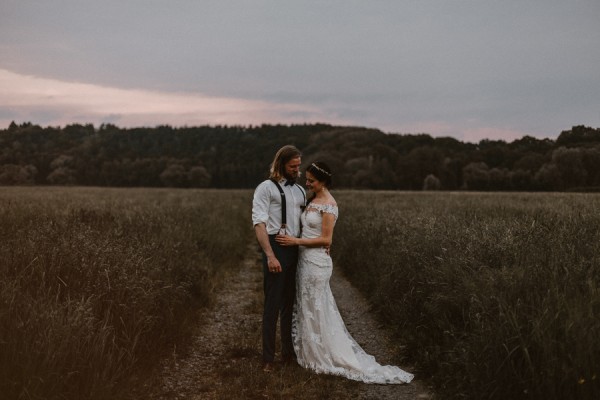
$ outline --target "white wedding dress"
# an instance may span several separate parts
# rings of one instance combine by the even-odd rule
[[[339,375],[353,380],[381,384],[397,384],[408,383],[413,379],[413,375],[395,366],[383,366],[377,363],[374,357],[366,353],[347,331],[332,294],[329,283],[332,272],[332,260],[324,248],[312,248],[300,246],[297,275],[297,290],[292,329],[293,343],[299,365],[319,373]],[[321,236],[322,213],[332,213],[337,221],[338,207],[331,204],[317,204],[311,203],[301,215],[303,238],[313,238]]]

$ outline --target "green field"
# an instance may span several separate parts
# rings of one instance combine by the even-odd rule
[[[393,328],[403,355],[419,366],[419,376],[432,379],[440,398],[491,399],[591,399],[600,397],[600,196],[588,194],[503,194],[342,191],[334,192],[341,210],[332,248],[333,260],[370,299],[382,322]],[[240,264],[249,243],[254,240],[250,224],[251,191],[31,187],[0,189],[0,393],[9,398],[109,399],[130,376],[176,342],[187,340],[186,329],[194,320],[194,311],[210,305],[213,295],[226,275]]]

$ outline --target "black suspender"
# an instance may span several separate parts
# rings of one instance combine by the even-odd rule
[[[280,193],[281,197],[281,204],[282,214],[281,218],[282,226],[286,226],[286,203],[287,203],[284,191],[280,184],[274,179],[270,179],[277,187]]]
[[[281,215],[282,226],[286,226],[287,221],[286,216],[286,208],[287,204],[285,194],[282,187],[281,186],[275,179],[270,179],[277,187],[279,191],[281,196],[281,200],[282,216]],[[304,192],[300,186],[296,183],[294,185],[299,187],[301,193],[302,193],[304,200],[304,204],[306,204],[306,198]]]

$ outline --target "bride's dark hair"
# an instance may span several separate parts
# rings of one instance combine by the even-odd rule
[[[307,167],[306,171],[311,173],[317,180],[325,185],[329,189],[332,184],[332,175],[331,170],[327,164],[323,162],[317,161],[312,163]],[[313,200],[316,194],[314,194],[308,200],[308,204]]]
[[[330,188],[332,184],[332,175],[331,170],[327,164],[323,162],[317,161],[312,163],[307,167],[306,171],[311,173],[318,181],[323,183],[327,188]]]

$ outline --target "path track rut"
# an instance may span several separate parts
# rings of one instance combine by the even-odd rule
[[[429,389],[418,377],[408,385],[372,385],[349,381],[339,377],[316,375],[297,366],[291,367],[278,366],[273,374],[265,374],[260,367],[260,330],[262,306],[262,268],[260,264],[260,254],[254,244],[249,250],[242,266],[228,278],[228,283],[219,290],[214,306],[204,312],[199,319],[199,325],[191,344],[183,355],[175,352],[158,366],[153,377],[146,384],[144,398],[153,400],[164,399],[242,399],[289,398],[298,399],[311,398],[348,399],[430,399]],[[337,304],[349,331],[361,346],[383,364],[393,363],[393,348],[390,344],[389,335],[377,322],[370,311],[368,303],[356,288],[334,267],[331,285]]]

